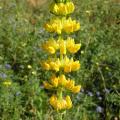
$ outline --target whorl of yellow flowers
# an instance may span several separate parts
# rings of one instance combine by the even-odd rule
[[[42,67],[46,70],[52,70],[57,72],[61,70],[62,70],[66,73],[69,73],[70,72],[79,70],[80,66],[80,64],[78,60],[76,61],[73,60],[73,58],[69,59],[66,55],[63,59],[58,58],[56,59],[52,59],[52,58],[48,60],[42,62]]]
[[[73,20],[69,17],[67,20],[65,17],[61,19],[57,18],[53,18],[48,22],[44,25],[44,27],[48,32],[60,34],[63,32],[67,33],[71,33],[79,30],[80,28],[80,23],[75,20]]]
[[[72,102],[70,98],[70,96],[66,96],[66,98],[65,99],[61,98],[63,99],[58,99],[56,95],[53,95],[50,99],[50,103],[53,107],[54,109],[59,110],[66,109],[70,109],[72,106]]]
[[[75,81],[70,79],[67,80],[64,74],[60,75],[59,77],[57,77],[54,75],[52,76],[50,82],[45,81],[44,83],[44,87],[47,89],[53,89],[61,87],[63,87],[63,89],[66,89],[74,93],[78,93],[80,90],[81,86],[79,85],[75,85]]]
[[[73,13],[75,8],[73,2],[59,3],[55,3],[55,2],[51,4],[50,9],[51,12],[57,15],[67,15]]]
[[[59,37],[58,36],[57,40],[53,38],[50,38],[41,45],[41,48],[49,55],[48,59],[40,62],[40,63],[43,68],[44,69],[48,71],[52,71],[53,74],[50,79],[43,82],[44,88],[50,90],[55,91],[53,95],[50,97],[49,101],[51,105],[54,109],[58,111],[59,110],[70,109],[72,106],[72,102],[70,96],[63,97],[65,91],[69,91],[73,93],[77,93],[80,91],[81,87],[81,85],[76,85],[74,80],[69,78],[66,78],[65,74],[75,71],[79,70],[80,66],[80,64],[79,60],[74,60],[74,58],[73,57],[69,58],[68,55],[69,54],[74,54],[80,50],[81,46],[81,44],[79,43],[75,43],[75,41],[73,38],[69,37],[68,36],[65,40],[62,36],[62,33],[66,33],[67,34],[72,33],[79,30],[80,28],[80,23],[75,20],[73,20],[69,17],[67,18],[66,16],[74,11],[75,8],[73,2],[70,1],[72,0],[54,0],[50,8],[50,10],[53,14],[57,16],[58,17],[53,18],[48,22],[44,25],[45,30],[46,30],[51,33],[57,33]]]
[[[60,52],[60,54],[66,54],[67,51],[70,53],[74,54],[75,53],[80,49],[81,45],[82,44],[75,44],[75,42],[73,38],[68,37],[67,40],[62,40],[64,39],[60,38],[57,40],[55,40],[52,38],[42,44],[42,48],[47,52],[51,54],[55,54],[55,52],[59,50]]]

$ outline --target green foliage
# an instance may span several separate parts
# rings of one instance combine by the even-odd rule
[[[46,57],[39,47],[41,43],[49,37],[49,35],[42,27],[46,20],[50,18],[48,11],[43,4],[43,9],[39,9],[29,8],[24,0],[19,1],[17,0],[0,0],[0,119],[3,120],[56,120],[57,116],[56,112],[48,105],[48,100],[50,93],[44,90],[42,83],[49,75],[48,73],[42,70],[40,64],[40,60]],[[120,8],[118,0],[91,0],[75,0],[76,10],[72,16],[78,20],[81,24],[81,30],[72,35],[76,40],[76,42],[81,42],[82,46],[81,50],[75,55],[76,59],[79,59],[81,63],[81,69],[77,72],[73,73],[69,76],[75,79],[77,83],[82,85],[82,91],[77,95],[72,96],[74,107],[68,111],[63,111],[63,120],[104,120],[102,119],[109,120],[116,117],[120,117],[120,53],[120,35],[119,31],[120,27]],[[7,80],[11,81],[11,86],[6,86],[2,83]],[[33,66],[29,69],[28,65]]]

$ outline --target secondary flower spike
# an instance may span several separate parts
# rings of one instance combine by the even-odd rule
[[[72,101],[69,95],[66,95],[67,91],[76,94],[80,92],[81,86],[76,84],[75,80],[67,77],[66,76],[72,72],[79,70],[81,65],[79,60],[77,60],[70,56],[80,51],[81,45],[80,43],[76,43],[74,39],[70,37],[68,37],[64,38],[63,34],[70,34],[79,30],[80,30],[80,23],[77,21],[72,19],[69,15],[74,12],[75,8],[75,7],[72,1],[70,0],[54,0],[54,1],[50,6],[50,12],[56,16],[52,18],[46,23],[44,25],[45,30],[49,32],[51,34],[53,34],[52,37],[42,43],[41,48],[45,51],[47,55],[47,59],[42,61],[40,61],[40,65],[41,65],[43,69],[49,72],[50,70],[52,75],[48,79],[43,82],[44,88],[50,91],[51,89],[51,96],[49,100],[49,102],[53,109],[54,109],[57,111],[65,110],[66,109],[70,109],[72,106]]]

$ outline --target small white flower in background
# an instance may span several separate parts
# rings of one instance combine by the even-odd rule
[[[32,71],[32,74],[35,75],[36,75],[36,71]]]
[[[84,54],[84,51],[81,51],[81,54]]]
[[[84,11],[90,16],[91,15],[91,11],[89,10]]]
[[[32,69],[32,66],[30,65],[27,66],[28,69]]]

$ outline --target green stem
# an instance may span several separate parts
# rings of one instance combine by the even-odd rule
[[[101,76],[101,78],[103,82],[104,91],[106,88],[106,86],[105,79],[102,72],[100,68],[98,66],[98,70]],[[107,115],[107,108],[106,97],[107,95],[105,91],[105,101],[104,100],[105,108],[105,118],[106,120],[108,116]]]
[[[105,90],[106,88],[105,79],[100,68],[98,66],[98,70],[101,76],[102,82],[103,80],[103,86]]]
[[[60,60],[63,60],[63,56],[64,55],[60,54]]]
[[[59,101],[60,100],[62,99],[62,89],[60,89],[62,88],[58,89],[57,93]]]
[[[62,120],[62,113],[60,113],[59,116],[60,120]]]

